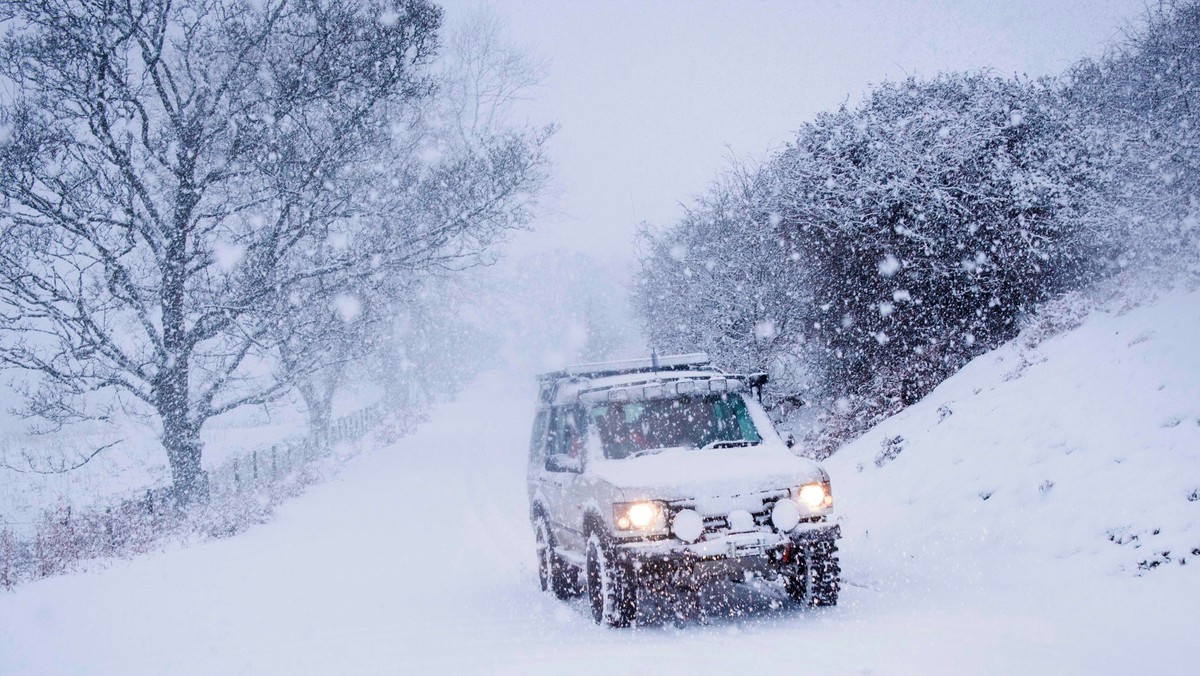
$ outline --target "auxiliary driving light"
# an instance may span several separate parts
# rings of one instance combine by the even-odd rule
[[[704,519],[699,513],[691,509],[685,509],[676,514],[672,522],[672,531],[675,536],[687,543],[692,543],[700,539],[704,532]]]
[[[794,501],[789,499],[784,498],[777,501],[771,512],[772,523],[779,532],[788,532],[795,528],[799,523],[801,519],[800,509]]]

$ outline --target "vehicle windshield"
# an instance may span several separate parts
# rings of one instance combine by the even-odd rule
[[[740,395],[712,395],[646,401],[616,402],[594,405],[589,410],[590,424],[597,430],[606,458],[621,459],[668,448],[693,448],[746,446],[759,443],[761,438]]]

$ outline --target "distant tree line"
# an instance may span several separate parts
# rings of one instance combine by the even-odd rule
[[[1200,156],[1200,3],[1170,1],[1150,10],[1138,29],[1101,59],[1080,61],[1062,77],[1031,79],[987,73],[955,73],[877,85],[855,106],[844,106],[803,125],[788,145],[757,166],[733,166],[670,227],[642,232],[642,269],[633,295],[652,344],[660,351],[704,349],[726,368],[771,372],[773,399],[807,400],[823,407],[836,434],[820,438],[811,452],[826,455],[841,440],[923,396],[970,359],[1017,335],[1021,322],[1038,304],[1129,269],[1175,261],[1199,273]]]

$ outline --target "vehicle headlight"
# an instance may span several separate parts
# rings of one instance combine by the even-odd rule
[[[640,502],[620,503],[614,504],[614,522],[618,530],[654,531],[666,529],[666,506],[662,503],[654,501],[638,501]]]
[[[826,484],[818,483],[803,485],[798,491],[797,498],[800,503],[812,510],[815,510],[832,506],[832,497]]]

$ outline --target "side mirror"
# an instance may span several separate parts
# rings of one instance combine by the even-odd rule
[[[788,448],[794,447],[796,442],[793,434],[789,433],[786,438],[785,441]]]
[[[748,375],[747,383],[756,399],[761,403],[762,401],[762,390],[769,380],[768,374],[763,372],[759,372]]]
[[[547,456],[546,463],[546,470],[553,472],[571,472],[578,473],[582,472],[582,462],[580,457],[572,457],[566,454],[553,454]]]

